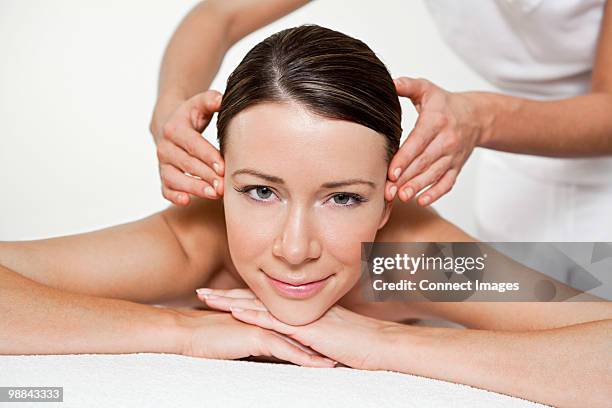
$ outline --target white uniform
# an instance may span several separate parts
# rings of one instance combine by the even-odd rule
[[[543,100],[560,99],[587,93],[590,88],[590,79],[605,0],[426,0],[426,4],[444,39],[465,63],[505,94]],[[486,241],[612,241],[612,157],[564,159],[512,154],[483,149],[477,183],[475,215],[480,239]]]

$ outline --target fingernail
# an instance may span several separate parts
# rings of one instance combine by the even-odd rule
[[[231,307],[230,305],[230,310],[231,312],[235,312],[239,313],[244,311],[244,309],[236,307]]]
[[[391,194],[391,198],[394,199],[397,191],[397,187],[394,185],[392,185],[389,190],[390,194]]]
[[[414,193],[412,188],[409,187],[405,189],[404,192],[408,200],[409,199],[413,196]]]
[[[213,167],[216,173],[219,174],[220,165],[216,162],[214,162],[213,165]]]
[[[218,104],[219,103],[222,101],[222,95],[216,95],[215,100]]]
[[[335,366],[337,363],[338,362],[327,358],[324,358],[325,361]]]
[[[216,179],[213,180],[213,184],[215,191],[218,187],[219,183],[220,182]]]
[[[208,186],[207,186],[204,191],[206,192],[204,193],[210,197],[215,197],[216,195],[215,191],[212,187]]]
[[[396,179],[400,176],[401,172],[401,167],[400,169],[399,167],[394,170],[393,174]]]
[[[423,205],[427,205],[430,201],[430,197],[428,196],[423,196],[420,201]]]
[[[203,295],[212,293],[213,291],[212,289],[208,288],[198,288],[197,290],[196,288],[196,293],[201,294]]]

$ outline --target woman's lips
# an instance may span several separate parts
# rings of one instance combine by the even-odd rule
[[[276,291],[283,296],[299,299],[302,299],[311,297],[318,293],[328,282],[331,275],[321,280],[311,282],[299,285],[294,285],[275,279],[264,273],[266,277]]]

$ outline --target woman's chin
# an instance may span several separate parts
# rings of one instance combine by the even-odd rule
[[[294,326],[299,326],[306,325],[315,321],[321,317],[326,312],[326,308],[312,308],[312,306],[304,307],[295,306],[293,307],[280,307],[268,309],[274,317],[283,323]]]

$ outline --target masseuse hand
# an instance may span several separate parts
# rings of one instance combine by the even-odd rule
[[[206,91],[192,97],[179,105],[159,129],[152,129],[157,143],[157,151],[163,196],[170,201],[179,205],[187,205],[190,201],[190,194],[203,198],[214,199],[220,197],[223,193],[223,185],[224,163],[219,151],[201,135],[215,112],[219,110],[222,96],[218,91]]]
[[[426,80],[402,77],[394,80],[398,95],[410,98],[418,113],[418,118],[413,129],[390,163],[388,177],[394,184],[386,194],[389,200],[395,192],[402,201],[408,201],[428,186],[433,185],[418,197],[417,202],[423,206],[429,205],[451,190],[462,167],[478,143],[480,131],[476,125],[471,98],[465,94],[449,92]]]
[[[388,349],[387,339],[394,329],[400,325],[396,323],[384,321],[360,315],[340,306],[334,306],[317,320],[309,324],[301,326],[294,326],[283,323],[273,316],[251,290],[247,289],[219,290],[208,290],[211,293],[198,295],[209,307],[231,312],[234,318],[246,323],[283,334],[291,338],[331,359],[350,367],[371,370],[384,369],[384,351]]]
[[[181,350],[184,355],[214,359],[237,359],[252,356],[257,357],[261,356],[309,367],[333,367],[336,362],[323,357],[287,336],[280,333],[236,320],[230,315],[226,313],[181,309],[174,309],[183,316],[182,325],[186,333]]]

